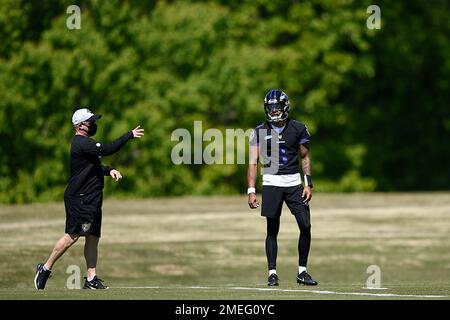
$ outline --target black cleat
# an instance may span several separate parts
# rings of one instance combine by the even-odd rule
[[[269,275],[268,282],[268,286],[278,286],[279,284],[279,279],[277,274],[273,273],[274,274]]]
[[[85,282],[83,288],[84,289],[90,289],[94,290],[101,289],[108,289],[108,286],[107,286],[103,284],[103,280],[97,277],[97,276],[93,276],[95,277],[90,281],[89,282],[85,276]]]
[[[43,290],[45,287],[47,281],[50,276],[51,272],[50,270],[46,270],[44,269],[44,265],[43,263],[39,263],[36,268],[36,274],[34,280],[35,288],[39,290]]]
[[[308,285],[310,286],[314,286],[318,284],[306,271],[303,271],[301,274],[297,275],[297,283],[300,284]]]

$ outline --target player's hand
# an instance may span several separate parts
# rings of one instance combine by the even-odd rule
[[[311,187],[307,186],[305,187],[304,187],[302,195],[303,201],[305,203],[306,203],[311,200],[312,196],[312,191]]]
[[[120,180],[122,177],[121,173],[117,170],[114,169],[110,171],[110,174],[112,178],[116,181]]]
[[[132,130],[133,136],[133,138],[141,138],[144,134],[144,129],[140,128],[140,125],[138,126],[134,129]]]
[[[256,197],[256,194],[254,193],[250,193],[248,196],[248,202],[249,206],[251,209],[255,209],[259,207],[259,203]]]

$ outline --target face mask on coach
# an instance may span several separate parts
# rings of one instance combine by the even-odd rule
[[[88,129],[81,129],[84,131],[90,136],[94,136],[96,134],[97,130],[97,124],[94,122],[90,122],[86,123],[83,123],[83,125]]]

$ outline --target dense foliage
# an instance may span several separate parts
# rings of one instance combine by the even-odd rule
[[[103,114],[96,139],[109,141],[139,124],[147,130],[144,139],[132,142],[119,154],[103,159],[104,164],[114,164],[125,176],[120,184],[108,183],[107,193],[139,197],[168,195],[241,193],[246,191],[245,165],[173,165],[170,156],[175,143],[170,140],[172,130],[180,128],[192,129],[195,120],[202,120],[203,129],[252,128],[265,119],[261,101],[269,88],[281,88],[289,94],[293,117],[307,124],[314,138],[311,148],[316,189],[325,191],[420,190],[449,189],[450,149],[448,145],[450,128],[449,95],[449,1],[392,1],[380,3],[382,29],[369,30],[366,25],[368,1],[340,0],[278,1],[270,0],[224,1],[130,1],[1,0],[0,9],[0,202],[22,202],[60,200],[68,178],[69,147],[73,131],[70,120],[73,111],[80,105]],[[69,30],[66,26],[67,6],[77,3],[81,8],[81,29]]]

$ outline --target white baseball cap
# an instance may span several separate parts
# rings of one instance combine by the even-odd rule
[[[82,122],[86,121],[90,121],[92,122],[97,120],[101,118],[101,115],[92,113],[89,109],[85,108],[81,109],[79,109],[75,111],[72,117],[72,121],[73,125],[76,125]]]

